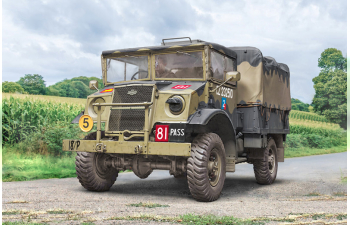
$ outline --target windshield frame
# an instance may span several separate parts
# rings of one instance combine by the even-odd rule
[[[116,84],[125,83],[136,81],[159,81],[163,80],[170,81],[205,81],[207,76],[206,71],[206,62],[207,60],[204,45],[199,45],[197,46],[191,46],[191,48],[185,48],[177,47],[159,51],[150,50],[145,48],[138,52],[116,52],[107,56],[101,55],[101,61],[103,80],[104,86],[112,85]],[[155,55],[164,54],[173,54],[178,51],[187,53],[196,52],[202,52],[203,66],[203,78],[156,78],[155,65]],[[132,80],[112,82],[107,82],[107,58],[125,57],[126,56],[148,56],[148,77],[143,79]]]
[[[129,54],[117,55],[113,55],[106,57],[101,56],[102,60],[101,58],[103,77],[103,81],[105,86],[112,85],[118,83],[122,83],[136,81],[140,81],[151,80],[151,77],[152,73],[150,65],[151,59],[151,54],[149,53],[145,54]],[[107,82],[107,59],[114,58],[118,58],[131,57],[129,56],[136,57],[143,56],[147,56],[148,62],[148,74],[147,78],[131,80],[124,80],[113,82]]]
[[[181,49],[180,51],[184,53],[199,52],[203,53],[202,54],[203,68],[203,74],[202,78],[156,78],[156,70],[155,66],[156,64],[155,55],[171,54],[175,54],[178,52],[175,50],[168,51],[170,50],[159,52],[153,52],[152,57],[151,65],[152,64],[151,68],[152,70],[152,80],[159,81],[159,80],[174,81],[185,81],[183,80],[190,81],[201,81],[205,80],[205,76],[206,74],[205,70],[206,66],[205,59],[205,54],[203,49]]]

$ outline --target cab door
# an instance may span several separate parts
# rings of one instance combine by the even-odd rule
[[[210,53],[210,67],[209,65],[210,80],[209,80],[212,92],[210,92],[209,99],[210,104],[211,103],[212,107],[224,110],[228,114],[234,124],[234,111],[237,106],[237,97],[236,93],[237,86],[237,82],[230,82],[230,81],[226,83],[220,87],[219,86],[224,83],[227,72],[232,71],[236,71],[236,67],[235,60],[228,57],[216,51],[212,50]]]

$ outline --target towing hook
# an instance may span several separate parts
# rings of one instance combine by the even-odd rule
[[[142,146],[141,145],[137,145],[136,147],[135,145],[135,154],[141,154],[142,152]]]

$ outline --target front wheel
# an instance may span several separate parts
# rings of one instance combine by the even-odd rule
[[[264,150],[263,148],[264,154],[264,158],[259,160],[254,160],[253,163],[254,171],[257,182],[257,183],[261,184],[266,185],[272,184],[275,180],[277,175],[278,164],[277,155],[277,150],[275,142],[271,137],[268,141],[267,146]]]
[[[77,152],[76,161],[76,173],[79,181],[84,188],[90,191],[96,191],[100,192],[109,190],[116,180],[119,171],[112,167],[107,166],[106,163],[109,157],[107,154],[101,153],[81,152]]]
[[[205,134],[200,134],[193,140],[191,150],[191,157],[188,158],[187,165],[187,179],[189,188],[192,195],[196,200],[201,201],[207,202],[214,201],[219,198],[224,184],[226,172],[226,168],[225,153],[224,146],[220,138],[217,134],[211,133],[207,133]]]

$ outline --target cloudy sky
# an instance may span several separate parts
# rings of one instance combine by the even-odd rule
[[[251,1],[247,0],[227,1],[188,0],[172,1],[151,1],[141,0],[137,1],[107,0],[30,0],[2,0],[2,81],[17,81],[25,74],[41,74],[48,86],[64,79],[79,76],[101,76],[100,56],[102,51],[122,48],[159,45],[162,38],[189,36],[193,39],[198,39],[218,43],[225,46],[253,46],[259,48],[265,56],[271,56],[289,66],[291,73],[291,96],[311,104],[314,93],[312,78],[318,75],[317,59],[326,48],[338,48],[346,57],[346,14],[346,0],[322,0],[299,0]]]

